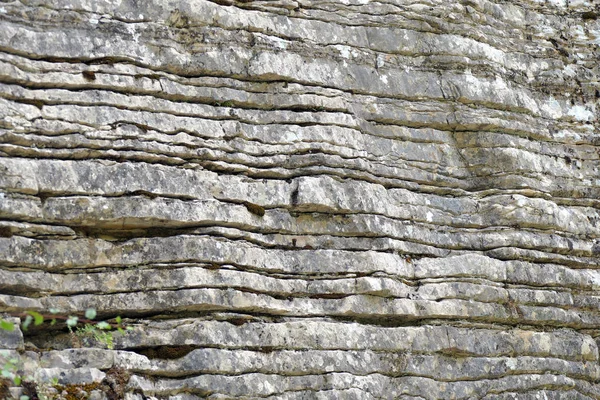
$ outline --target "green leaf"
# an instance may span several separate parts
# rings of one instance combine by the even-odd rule
[[[8,321],[2,319],[1,321],[0,319],[0,329],[7,331],[13,331],[14,329],[14,324]]]
[[[51,326],[55,325],[57,322],[57,320],[56,319],[52,319],[50,323]]]
[[[4,377],[5,378],[9,378],[13,375],[12,374],[8,369],[2,368],[4,369],[0,370],[0,376]]]
[[[16,386],[20,386],[22,379],[19,375],[15,375],[13,379],[13,381]]]
[[[20,400],[30,400],[30,397],[26,395],[21,395],[19,399]]]
[[[34,325],[37,326],[41,325],[43,323],[44,319],[44,318],[40,313],[33,311],[26,312],[34,318]]]
[[[78,321],[78,317],[74,316],[69,316],[66,322],[66,324],[68,327],[72,327],[76,326]]]
[[[95,309],[93,308],[87,308],[85,312],[85,317],[88,319],[92,320],[96,318],[97,313]]]
[[[105,330],[109,330],[111,329],[111,325],[108,323],[104,321],[97,323],[96,326],[97,328]]]
[[[24,331],[28,330],[28,328],[33,320],[33,318],[31,315],[27,315],[25,319],[22,324],[22,327]]]
[[[135,329],[131,326],[127,326],[125,329],[128,331],[131,331]]]
[[[61,311],[59,309],[55,308],[50,308],[49,311],[51,314],[57,314]]]

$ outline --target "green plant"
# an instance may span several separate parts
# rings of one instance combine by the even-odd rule
[[[117,316],[113,322],[101,321],[94,321],[97,315],[96,309],[91,308],[87,308],[83,314],[84,318],[74,315],[60,314],[59,310],[55,309],[50,309],[48,314],[44,314],[34,311],[29,311],[21,313],[8,313],[9,316],[22,318],[21,329],[26,332],[31,325],[39,326],[46,322],[52,325],[56,325],[58,321],[63,321],[71,334],[84,340],[90,347],[97,343],[101,343],[109,349],[114,349],[114,335],[115,331],[121,334],[133,329],[131,326],[124,326],[121,317]],[[32,382],[33,378],[29,376],[23,376],[21,370],[21,364],[19,359],[6,350],[0,350],[0,392],[3,386],[2,380],[11,382],[16,386],[20,386],[25,382]],[[0,318],[0,330],[9,331],[14,331],[16,323]],[[22,395],[19,400],[30,400],[30,396]],[[59,383],[57,379],[56,381],[49,383],[51,386],[55,386]],[[85,339],[93,339],[96,343],[91,343]],[[78,327],[78,324],[84,325]]]
[[[25,381],[31,381],[33,378],[29,376],[23,376],[21,370],[21,363],[20,359],[16,357],[7,350],[0,350],[0,364],[2,364],[2,368],[0,370],[0,379],[11,381],[16,386],[20,386]],[[21,395],[19,400],[30,400],[29,396],[25,395]],[[1,381],[0,384],[1,387]]]
[[[0,377],[11,380],[14,384],[18,386],[21,384],[23,377],[19,373],[19,368],[20,360],[15,357],[11,357],[11,355],[8,351],[4,350],[0,350],[0,356],[4,361],[2,368],[0,371]]]
[[[97,325],[87,324],[87,323],[82,327],[78,327],[75,333],[78,337],[84,340],[84,341],[89,338],[92,338],[95,342],[103,344],[106,348],[110,349],[114,349],[114,344],[113,333],[105,330]],[[88,341],[86,344],[90,344]],[[107,328],[110,329],[110,326]]]
[[[106,321],[94,322],[97,315],[96,309],[89,308],[84,311],[84,318],[74,315],[60,314],[59,309],[49,309],[50,314],[44,314],[33,311],[29,311],[21,313],[6,313],[13,317],[17,317],[22,318],[21,329],[26,332],[33,322],[34,326],[40,325],[49,320],[50,325],[54,325],[59,321],[64,321],[67,327],[71,330],[76,327],[79,323],[89,324],[100,330],[111,331],[115,330],[122,334],[127,330],[131,330],[131,327],[122,325],[122,317],[118,316],[114,319],[114,323],[110,323]],[[13,331],[15,327],[13,322],[0,318],[0,330]]]

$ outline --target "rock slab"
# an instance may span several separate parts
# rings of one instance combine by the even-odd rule
[[[123,319],[134,330],[107,338],[88,332],[69,332],[62,323],[0,332],[0,366],[15,360],[23,385],[0,380],[0,397],[112,399],[600,399],[600,123],[600,7],[588,0],[343,1],[299,0],[256,1],[0,0],[0,313],[8,322],[26,318],[28,312],[83,316],[85,309],[94,308],[101,320]]]

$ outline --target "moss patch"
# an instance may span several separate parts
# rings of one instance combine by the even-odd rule
[[[105,394],[109,400],[120,400],[124,398],[126,386],[131,376],[131,375],[126,369],[115,367],[107,371],[105,377],[102,381],[88,384],[72,385],[55,385],[53,386],[57,391],[61,399],[68,400],[87,400],[93,391],[98,390]]]

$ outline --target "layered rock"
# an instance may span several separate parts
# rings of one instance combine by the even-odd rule
[[[10,388],[13,395],[47,391],[47,396],[99,399],[427,399],[600,398],[599,336],[600,316],[600,137],[598,133],[600,7],[587,1],[352,1],[118,1],[21,0],[0,2],[0,311],[7,319],[31,311],[78,315],[92,307],[104,321],[120,316],[134,330],[114,337],[114,350],[90,336],[78,339],[60,324],[0,333],[0,347],[36,385]]]

